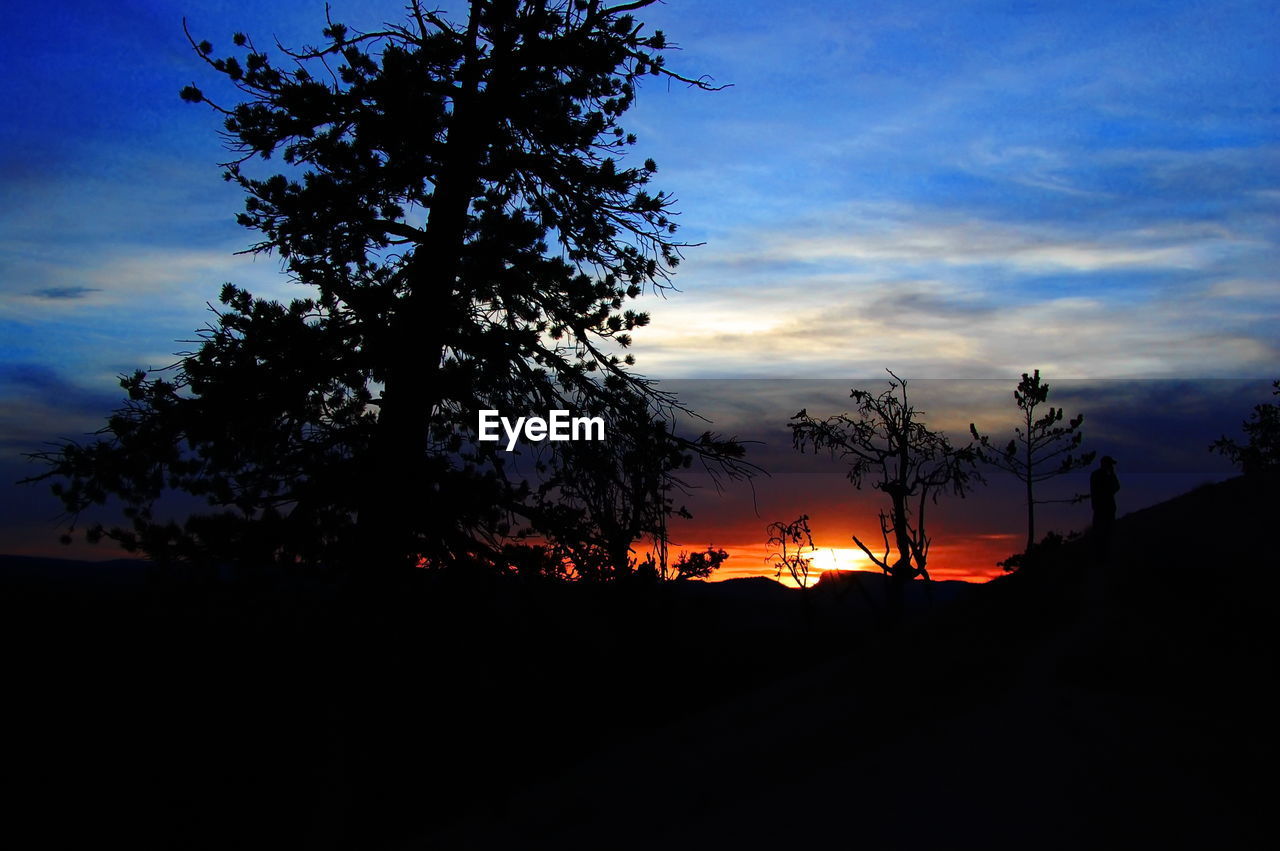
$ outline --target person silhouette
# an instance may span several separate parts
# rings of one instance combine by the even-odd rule
[[[1090,479],[1090,498],[1093,516],[1092,530],[1094,538],[1095,552],[1099,560],[1105,560],[1108,554],[1116,516],[1116,501],[1115,496],[1121,485],[1115,472],[1116,460],[1110,456],[1103,456],[1100,460],[1099,468],[1092,473]]]

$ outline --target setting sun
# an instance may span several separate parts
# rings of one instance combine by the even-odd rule
[[[880,570],[862,551],[855,548],[820,547],[812,556],[812,566],[809,579],[809,585],[813,585],[822,574],[829,571]],[[792,584],[787,576],[787,584]]]

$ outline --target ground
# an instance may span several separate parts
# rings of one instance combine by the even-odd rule
[[[906,623],[887,624],[856,593],[800,593],[762,580],[635,589],[516,585],[469,577],[421,577],[393,595],[369,594],[324,578],[191,579],[129,564],[91,567],[3,560],[4,614],[10,659],[9,771],[21,787],[9,828],[38,838],[12,847],[57,847],[124,836],[133,848],[571,848],[787,846],[1076,848],[1101,842],[1149,847],[1250,847],[1269,832],[1267,771],[1275,761],[1275,589],[1267,524],[1276,507],[1274,480],[1235,479],[1120,519],[1112,557],[1099,565],[1085,540],[1024,571],[982,586],[950,586],[916,598]],[[1188,530],[1215,530],[1213,547],[1189,546]]]

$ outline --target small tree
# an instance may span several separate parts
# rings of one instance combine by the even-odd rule
[[[1068,557],[1067,545],[1081,538],[1080,533],[1075,531],[1068,532],[1065,536],[1054,531],[1050,531],[1039,541],[1034,544],[1024,552],[1013,554],[996,564],[1009,573],[1029,569],[1039,571],[1058,565],[1062,565]]]
[[[1091,465],[1096,452],[1076,453],[1084,437],[1080,430],[1084,417],[1080,414],[1064,423],[1064,409],[1050,406],[1042,416],[1037,417],[1037,409],[1047,401],[1050,385],[1042,382],[1038,368],[1032,375],[1023,374],[1013,396],[1022,416],[1022,425],[1015,428],[1015,436],[1002,451],[995,448],[988,437],[979,433],[974,424],[970,424],[971,435],[978,443],[977,450],[980,460],[1013,474],[1024,484],[1027,510],[1027,552],[1035,545],[1035,505],[1057,501],[1079,501],[1079,496],[1064,500],[1035,499],[1035,486],[1046,480]]]
[[[855,534],[852,540],[889,577],[890,601],[895,610],[901,610],[906,583],[918,576],[928,581],[927,560],[931,540],[926,532],[926,507],[947,490],[962,497],[975,480],[981,481],[976,469],[977,452],[971,447],[955,448],[943,434],[928,429],[907,399],[906,382],[890,371],[889,389],[877,395],[856,388],[850,392],[857,405],[857,417],[845,413],[819,420],[802,410],[790,419],[795,449],[825,451],[848,464],[847,478],[859,489],[867,475],[877,476],[873,486],[888,495],[891,509],[878,513],[884,547],[879,557]],[[896,548],[897,554],[891,561],[891,550]]]
[[[673,580],[706,579],[729,558],[729,554],[724,550],[709,546],[703,551],[695,551],[691,553],[681,552],[676,562],[667,572],[665,578]]]
[[[779,521],[769,524],[767,530],[770,534],[767,542],[773,549],[770,554],[771,563],[776,569],[775,577],[780,577],[785,569],[801,589],[806,588],[812,564],[812,553],[816,551],[808,521],[808,515],[803,515],[788,524]]]
[[[1256,405],[1248,419],[1241,424],[1248,441],[1242,446],[1232,439],[1222,436],[1210,446],[1210,450],[1222,454],[1246,474],[1280,470],[1280,401]],[[1280,379],[1273,383],[1273,396],[1280,396]]]
[[[693,579],[705,580],[729,558],[729,554],[724,550],[709,545],[705,550],[690,552],[681,551],[674,563],[668,563],[664,556],[650,553],[632,568],[635,575],[643,579],[654,581],[681,581]]]

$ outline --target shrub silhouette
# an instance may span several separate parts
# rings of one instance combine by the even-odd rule
[[[1246,474],[1280,471],[1280,402],[1258,404],[1241,426],[1247,438],[1243,445],[1224,435],[1210,445],[1210,451],[1217,452],[1225,456]],[[1280,379],[1273,382],[1273,395],[1280,396]]]

